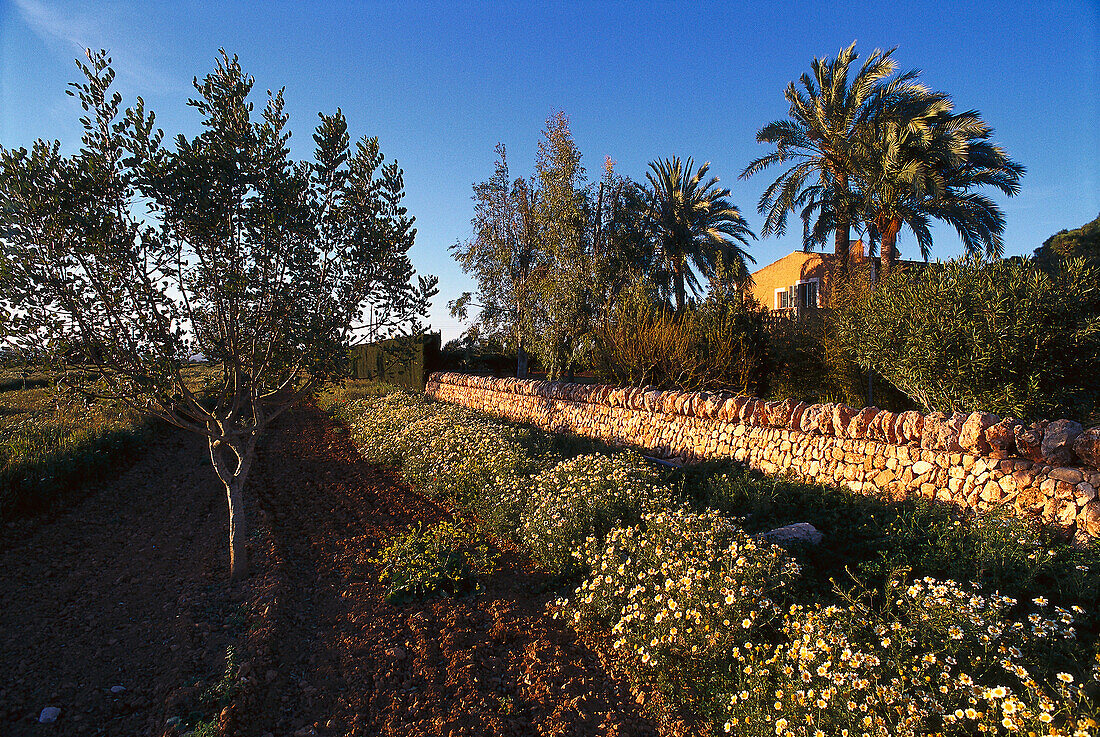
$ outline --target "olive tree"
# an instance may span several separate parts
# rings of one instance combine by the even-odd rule
[[[244,488],[260,437],[275,417],[321,382],[346,372],[347,350],[366,311],[398,332],[418,328],[436,279],[416,277],[407,254],[415,238],[413,219],[403,206],[403,175],[396,162],[386,162],[374,137],[351,144],[343,114],[319,115],[313,161],[292,160],[282,91],[270,94],[257,114],[250,99],[254,82],[223,50],[213,72],[193,82],[197,95],[187,103],[202,116],[202,133],[190,139],[180,134],[168,146],[141,99],[123,112],[109,57],[102,50],[77,63],[85,78],[70,89],[84,110],[82,148],[71,156],[61,155],[59,143],[39,140],[29,149],[0,150],[0,206],[4,264],[0,285],[8,345],[59,365],[78,360],[103,375],[101,394],[207,438],[212,465],[226,489],[229,510],[230,576],[235,581],[247,576]],[[219,368],[216,383],[201,390],[185,381],[184,368],[199,356]]]

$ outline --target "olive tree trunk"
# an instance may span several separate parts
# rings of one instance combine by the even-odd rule
[[[211,437],[209,442],[211,459],[216,472],[226,489],[229,525],[230,582],[236,583],[248,577],[247,540],[248,529],[244,487],[255,456],[255,439],[258,434],[254,432],[244,439],[222,437],[218,438]]]

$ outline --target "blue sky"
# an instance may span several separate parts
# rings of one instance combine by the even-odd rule
[[[63,90],[77,73],[73,60],[85,46],[111,50],[126,102],[141,94],[167,133],[197,133],[197,116],[185,105],[192,77],[211,70],[218,47],[238,55],[260,90],[285,86],[296,157],[309,157],[317,111],[345,110],[353,135],[378,135],[385,154],[398,159],[406,174],[407,204],[419,228],[412,259],[419,270],[442,279],[432,321],[449,339],[460,329],[447,313],[446,302],[472,286],[448,256],[447,247],[470,234],[471,184],[491,175],[496,142],[506,143],[515,175],[530,171],[541,126],[552,110],[566,110],[589,174],[598,177],[605,155],[614,158],[620,172],[641,179],[648,161],[673,154],[709,162],[757,231],[762,220],[754,206],[768,179],[736,180],[746,163],[763,152],[754,135],[763,124],[785,115],[784,87],[808,68],[813,57],[831,55],[855,39],[863,52],[896,46],[901,68],[921,68],[927,85],[952,93],[958,109],[977,109],[996,130],[995,139],[1029,169],[1018,198],[996,197],[1006,213],[1006,252],[1027,254],[1053,232],[1092,220],[1100,211],[1100,6],[1097,2],[986,2],[523,3],[221,2],[52,3],[35,0],[0,0],[0,143],[8,147],[29,145],[36,137],[55,138],[70,152],[79,144],[78,105]],[[752,243],[750,251],[762,266],[800,246],[800,232]],[[949,258],[959,253],[958,236],[942,226],[935,231],[934,257]],[[902,232],[902,256],[913,256],[914,242]]]

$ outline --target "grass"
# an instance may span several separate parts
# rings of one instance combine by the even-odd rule
[[[58,503],[69,492],[83,485],[104,479],[140,452],[153,429],[152,421],[117,402],[89,399],[78,391],[59,386],[56,375],[40,370],[26,372],[9,369],[0,371],[0,520],[19,514],[40,511]],[[187,379],[201,388],[211,376],[209,367],[196,365],[187,372]],[[92,389],[100,377],[88,371],[75,376],[78,384]]]
[[[340,408],[360,399],[371,397],[377,397],[398,390],[398,387],[369,379],[347,379],[341,382],[330,383],[323,387],[316,393],[315,400],[319,408],[328,413],[337,413]]]

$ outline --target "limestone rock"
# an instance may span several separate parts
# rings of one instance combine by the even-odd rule
[[[912,471],[915,476],[921,476],[931,471],[934,467],[932,463],[925,461],[918,461],[912,465]]]
[[[892,412],[884,412],[881,427],[881,438],[887,442],[893,444],[898,444],[898,439],[896,426],[897,414]]]
[[[1070,484],[1076,485],[1084,480],[1084,475],[1079,469],[1068,467],[1054,467],[1048,474],[1049,477]]]
[[[1100,500],[1093,499],[1086,504],[1077,517],[1077,526],[1087,534],[1091,536],[1100,536]]]
[[[1028,427],[1019,425],[1014,428],[1014,438],[1018,454],[1033,461],[1043,461],[1042,447],[1043,431],[1048,423],[1044,421],[1039,421]]]
[[[755,406],[751,420],[751,422],[754,426],[761,427],[767,426],[768,414],[768,403],[763,401],[758,401]]]
[[[923,425],[920,446],[925,449],[935,449],[939,440],[941,427],[946,420],[946,415],[941,412],[933,412],[925,416]]]
[[[1083,481],[1076,485],[1076,494],[1075,498],[1078,504],[1082,505],[1096,498],[1097,496],[1097,491],[1093,485],[1086,481]]]
[[[788,425],[789,428],[795,430],[801,430],[801,423],[803,415],[810,406],[810,405],[804,402],[798,402],[792,409],[791,416]]]
[[[874,417],[881,411],[876,407],[865,407],[853,416],[846,430],[846,435],[851,438],[862,439],[867,437],[868,428]]]
[[[884,419],[891,413],[885,412],[880,412],[871,418],[865,434],[865,438],[872,440],[878,440],[883,438],[882,424]]]
[[[963,424],[959,438],[959,444],[966,451],[977,454],[985,455],[990,452],[991,446],[987,438],[987,430],[1001,420],[996,415],[979,412],[973,412],[967,418]]]
[[[906,443],[913,442],[920,443],[925,421],[924,415],[917,411],[909,410],[899,414],[899,417],[902,421],[902,435]]]
[[[849,425],[858,412],[845,404],[836,404],[833,409],[832,416],[832,434],[842,438],[848,436],[847,431]]]
[[[989,453],[990,457],[1000,459],[1010,457],[1016,453],[1015,428],[1023,425],[1017,418],[1008,417],[987,428],[985,432],[986,440],[990,447]]]
[[[1073,450],[1083,463],[1093,468],[1100,468],[1100,426],[1096,426],[1082,431],[1073,444]]]
[[[823,538],[823,534],[810,523],[802,522],[781,527],[762,533],[760,537],[765,540],[774,544],[782,546],[792,544],[819,545]]]
[[[733,414],[736,403],[736,397],[730,397],[725,399],[724,399],[718,411],[718,419],[721,421],[736,421],[736,417]]]
[[[661,411],[666,414],[677,414],[677,400],[680,392],[675,391],[667,391],[663,393],[661,407]]]
[[[836,406],[834,403],[826,403],[822,405],[817,418],[817,430],[824,435],[831,435],[833,426],[833,412]]]
[[[814,404],[807,407],[801,416],[800,429],[802,432],[809,433],[817,429],[817,423],[821,410],[821,405]]]
[[[903,416],[904,413],[897,413],[894,418],[892,425],[893,425],[893,431],[892,436],[896,439],[892,442],[899,445],[906,444],[905,425],[906,420]]]
[[[781,402],[777,402],[769,409],[768,418],[768,426],[780,428],[787,427],[793,412],[796,403],[791,399],[787,399]]]
[[[739,414],[740,421],[747,424],[750,422],[755,410],[755,406],[757,403],[757,399],[749,398],[741,407]]]
[[[966,415],[956,411],[951,417],[947,418],[939,425],[935,448],[941,450],[951,453],[961,452],[963,449],[959,442],[963,426],[966,420]]]
[[[1071,465],[1076,457],[1072,446],[1084,430],[1080,423],[1066,419],[1061,419],[1049,423],[1044,431],[1041,446],[1042,455],[1044,460],[1051,465]]]

